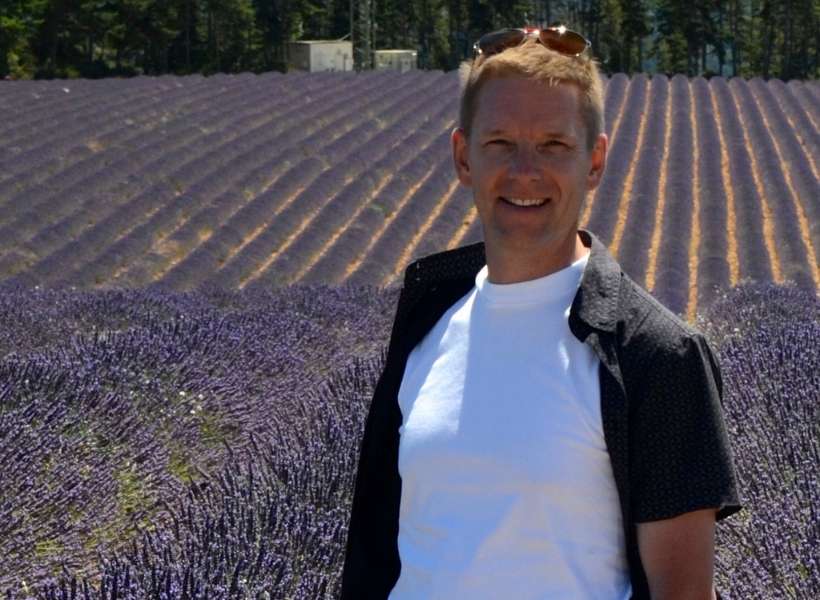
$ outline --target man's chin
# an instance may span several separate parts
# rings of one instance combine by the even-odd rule
[[[485,245],[493,245],[510,250],[518,250],[527,252],[538,251],[556,251],[564,246],[574,246],[577,235],[565,232],[555,233],[544,232],[543,229],[535,229],[528,231],[523,228],[508,228],[485,240]]]

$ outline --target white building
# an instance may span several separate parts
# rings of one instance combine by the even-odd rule
[[[417,69],[417,51],[413,50],[409,50],[389,49],[390,50],[375,50],[373,53],[373,63],[374,69],[379,70],[393,69],[402,72]]]
[[[289,43],[289,68],[312,72],[327,71],[353,71],[353,50],[351,41],[325,40],[302,40]]]

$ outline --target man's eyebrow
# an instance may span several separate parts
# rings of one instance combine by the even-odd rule
[[[556,138],[570,138],[574,139],[575,135],[571,132],[553,131],[546,131],[541,133],[543,137]],[[499,135],[503,136],[508,134],[507,130],[497,128],[488,131],[480,132],[480,135],[486,137],[498,136]]]
[[[494,129],[487,131],[482,132],[480,133],[484,136],[507,135],[507,131],[503,129]]]

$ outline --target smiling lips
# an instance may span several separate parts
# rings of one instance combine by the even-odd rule
[[[545,204],[548,199],[546,198],[516,198],[500,197],[506,202],[512,204],[519,207],[528,207],[539,206]]]

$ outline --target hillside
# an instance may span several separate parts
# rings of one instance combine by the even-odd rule
[[[449,136],[457,112],[458,82],[455,73],[419,72],[406,73],[228,75],[95,80],[1,82],[0,91],[0,280],[26,286],[105,288],[158,286],[178,292],[206,284],[233,289],[265,289],[297,282],[388,285],[399,280],[404,266],[415,257],[482,238],[469,192],[456,183],[450,159]],[[615,75],[606,85],[606,127],[611,139],[608,172],[581,219],[608,244],[627,272],[674,310],[690,318],[713,299],[716,287],[727,287],[747,278],[775,282],[792,281],[809,290],[820,290],[820,177],[820,85],[816,82],[671,78]]]

